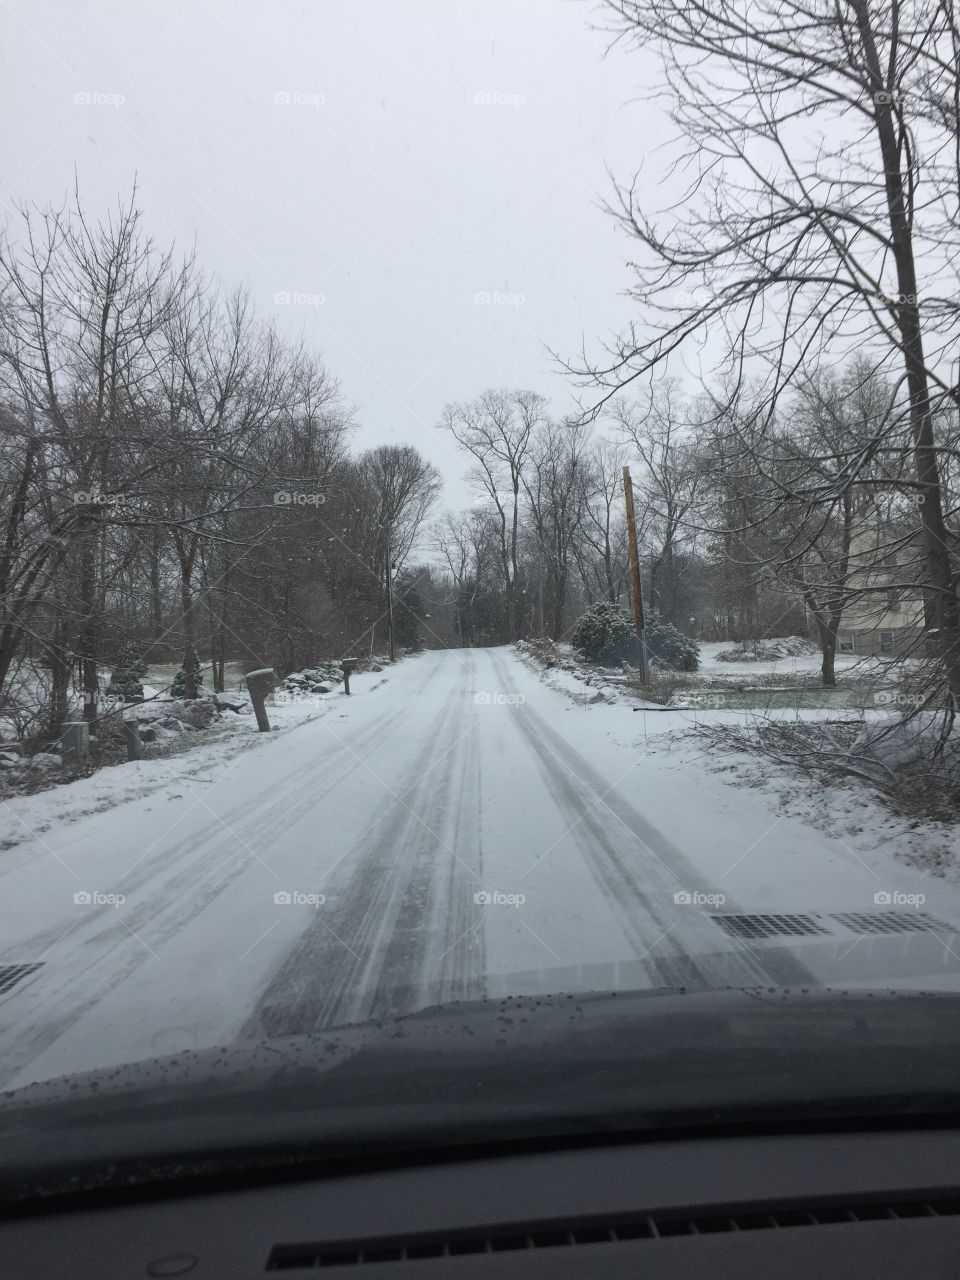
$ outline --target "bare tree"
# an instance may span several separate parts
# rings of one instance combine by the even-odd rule
[[[190,264],[175,268],[171,255],[158,253],[140,230],[135,190],[106,220],[96,225],[86,217],[77,195],[71,210],[19,210],[20,241],[6,240],[0,248],[0,283],[4,296],[0,386],[10,410],[26,435],[19,501],[12,504],[7,553],[13,552],[28,498],[36,496],[33,543],[19,574],[7,564],[0,660],[0,686],[39,598],[51,599],[49,574],[69,560],[72,571],[62,601],[68,613],[57,639],[79,662],[86,719],[96,720],[106,563],[111,529],[137,526],[136,499],[156,462],[150,432],[150,387],[157,336],[170,313],[178,307]]]
[[[499,550],[511,639],[520,635],[522,584],[519,549],[522,479],[535,429],[546,420],[546,400],[530,391],[488,391],[472,402],[450,404],[444,408],[441,425],[474,460],[475,464],[470,474],[495,509],[499,530]]]
[[[637,485],[639,504],[643,512],[646,537],[653,545],[650,575],[650,606],[672,624],[677,624],[678,586],[685,564],[682,554],[684,547],[692,545],[698,530],[692,515],[702,482],[702,472],[686,416],[686,410],[675,383],[667,381],[657,385],[646,400],[638,404],[618,401],[614,413],[625,440],[640,458],[642,465]]]
[[[612,603],[616,602],[625,587],[627,550],[623,500],[623,467],[627,461],[627,452],[623,444],[600,436],[594,442],[588,458],[589,475],[582,527],[582,541],[576,548],[577,564],[588,602],[592,602],[598,593]],[[645,511],[640,511],[638,525],[638,537],[642,541],[645,530]]]
[[[631,294],[648,309],[643,328],[632,327],[600,362],[589,361],[579,370],[607,399],[693,341],[722,336],[733,389],[739,386],[749,362],[763,370],[769,422],[784,391],[829,347],[839,354],[868,345],[907,399],[912,473],[900,482],[918,503],[924,556],[921,584],[930,597],[931,624],[953,704],[960,698],[960,616],[956,564],[945,524],[941,459],[934,430],[934,414],[944,403],[957,403],[956,349],[960,316],[956,286],[958,163],[957,103],[960,99],[957,27],[951,0],[858,0],[829,5],[783,0],[758,0],[746,7],[731,0],[605,0],[605,10],[618,37],[658,49],[682,155],[690,163],[694,182],[677,207],[660,220],[640,205],[638,180],[619,190],[614,213],[646,251]],[[840,487],[853,483],[858,467],[836,478]]]
[[[589,463],[587,459],[588,431],[584,424],[546,422],[537,427],[529,452],[529,464],[522,476],[537,552],[542,630],[544,586],[548,589],[551,613],[549,633],[554,640],[561,639],[571,565],[575,562],[577,546],[581,541],[590,483]]]

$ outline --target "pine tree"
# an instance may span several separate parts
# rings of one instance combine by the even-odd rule
[[[125,701],[134,701],[144,697],[143,679],[147,670],[147,664],[140,655],[136,647],[128,643],[121,648],[113,665],[111,677],[110,692],[115,695],[122,696]]]
[[[171,689],[172,697],[181,699],[186,697],[186,659],[175,675]],[[191,656],[192,660],[191,664],[196,688],[199,694],[203,679],[203,675],[200,662],[195,654]]]

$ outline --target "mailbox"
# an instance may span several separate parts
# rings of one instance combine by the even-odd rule
[[[256,716],[259,732],[269,732],[271,728],[265,706],[265,698],[274,691],[275,683],[274,669],[262,669],[249,673],[246,677],[247,686]]]
[[[359,660],[355,658],[343,658],[341,661],[341,666],[344,676],[344,691],[348,696],[350,693],[350,676],[354,671]]]

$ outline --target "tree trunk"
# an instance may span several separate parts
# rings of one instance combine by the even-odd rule
[[[562,576],[558,575],[556,587],[552,633],[552,637],[555,641],[559,641],[562,635],[566,592],[566,572]]]
[[[58,621],[55,627],[50,653],[50,661],[52,681],[48,718],[48,729],[51,736],[59,736],[62,724],[68,718],[68,697],[73,666],[72,662],[67,652],[65,628],[62,621]]]
[[[181,567],[181,601],[183,620],[184,648],[184,690],[186,699],[194,699],[199,695],[195,675],[196,651],[195,645],[194,608],[190,569]]]
[[[210,656],[211,662],[211,687],[213,692],[223,692],[218,680],[218,645],[216,619],[208,607]]]
[[[83,697],[83,718],[90,726],[91,732],[95,731],[97,720],[97,656],[99,633],[97,610],[98,604],[97,581],[97,531],[100,519],[98,514],[84,517],[79,523],[80,533],[78,594],[81,618],[78,645],[80,664],[80,680]]]
[[[220,622],[219,639],[219,655],[217,679],[217,692],[225,692],[225,666],[226,636],[225,627],[222,618]]]
[[[887,89],[885,70],[876,44],[870,10],[865,0],[852,0],[868,71],[876,89],[875,120],[884,168],[886,200],[899,293],[896,311],[909,397],[914,460],[918,489],[917,495],[926,569],[926,588],[933,594],[935,605],[936,650],[941,657],[954,708],[960,707],[960,612],[942,508],[942,487],[936,451],[923,346],[912,235],[913,209],[908,209],[902,173],[900,148],[894,127],[894,104],[879,98],[880,91]]]
[[[835,664],[836,642],[836,632],[831,630],[829,623],[825,622],[820,617],[816,618],[822,654],[821,670],[823,687],[836,687]]]
[[[160,568],[161,552],[161,529],[159,523],[154,526],[153,532],[150,561],[151,618],[152,636],[155,643],[163,636],[162,611],[161,574]]]

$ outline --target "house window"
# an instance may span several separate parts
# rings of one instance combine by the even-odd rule
[[[880,652],[893,652],[896,648],[896,631],[889,629],[881,629],[879,632],[879,646]]]
[[[899,611],[900,607],[899,591],[895,588],[889,588],[886,593],[887,607],[888,611]]]
[[[854,653],[856,649],[855,642],[855,636],[853,632],[849,631],[840,631],[838,635],[838,650],[842,653]]]
[[[882,559],[882,564],[884,568],[891,569],[897,567],[897,553],[895,550],[884,555]]]

